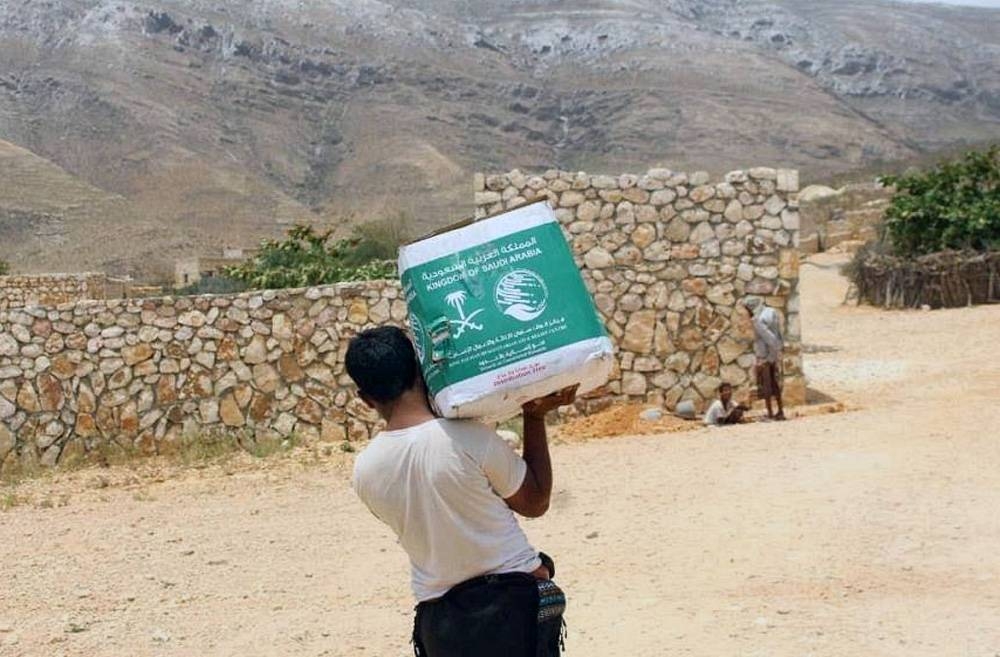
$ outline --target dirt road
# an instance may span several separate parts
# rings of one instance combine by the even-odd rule
[[[842,307],[843,283],[827,259],[803,266],[803,317],[812,388],[852,404],[856,410],[789,422],[559,445],[554,448],[557,492],[549,515],[526,525],[533,541],[557,558],[560,582],[570,596],[568,655],[907,656],[1000,656],[1000,318],[1000,306],[932,312],[894,312]],[[405,557],[385,528],[363,510],[348,488],[349,458],[336,455],[316,461],[286,459],[254,467],[215,467],[181,472],[158,483],[140,475],[130,485],[104,487],[99,476],[125,478],[130,474],[83,472],[19,488],[26,502],[0,514],[0,655],[104,656],[407,655],[411,616]]]

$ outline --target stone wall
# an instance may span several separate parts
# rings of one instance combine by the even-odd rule
[[[57,306],[0,310],[0,470],[37,462],[50,465],[83,452],[116,446],[148,453],[168,451],[184,438],[223,432],[242,432],[248,437],[297,435],[336,441],[366,439],[377,420],[353,393],[342,366],[348,338],[366,325],[400,321],[407,315],[397,284],[381,281],[224,296],[87,301]]]
[[[185,438],[237,433],[251,439],[297,434],[307,439],[365,440],[379,421],[356,397],[342,364],[348,340],[365,326],[404,322],[407,312],[396,282],[376,281],[302,289],[176,298],[94,300],[0,309],[0,470],[39,462],[49,465],[93,450],[118,448],[150,453],[171,451]],[[619,353],[612,383],[580,404],[585,412],[621,398],[672,406],[686,398],[703,408],[722,380],[749,392],[753,360],[749,320],[735,304],[745,294],[759,294],[784,314],[786,322],[786,396],[791,403],[804,401],[799,339],[796,171],[760,168],[729,173],[721,183],[700,172],[689,175],[658,169],[643,175],[602,176],[552,171],[538,177],[517,173],[476,177],[477,212],[480,216],[538,198],[550,199]],[[100,279],[86,279],[87,294],[98,295]]]
[[[894,188],[888,188],[875,183],[847,185],[837,190],[820,186],[811,186],[803,189],[799,196],[801,219],[800,252],[808,254],[840,247],[852,250],[859,244],[876,239],[887,208],[895,192]]]
[[[107,281],[105,275],[100,273],[20,275],[0,276],[0,310],[35,305],[56,305],[80,300],[105,298]]]
[[[752,331],[747,314],[736,307],[744,295],[758,294],[784,315],[786,340],[784,364],[787,401],[802,404],[806,389],[801,367],[798,283],[798,176],[797,171],[758,168],[728,173],[722,181],[712,182],[706,172],[687,174],[656,168],[643,175],[608,176],[556,171],[531,176],[516,170],[505,174],[476,176],[474,181],[477,216],[484,216],[544,197],[553,206],[597,306],[618,349],[618,367],[608,388],[599,392],[591,407],[619,398],[661,403],[672,408],[681,400],[692,400],[701,409],[714,395],[723,380],[737,386],[737,396],[750,394],[753,362]]]

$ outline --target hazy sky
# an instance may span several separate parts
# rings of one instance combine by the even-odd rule
[[[1000,0],[904,0],[911,2],[935,2],[943,4],[956,5],[1000,8]]]

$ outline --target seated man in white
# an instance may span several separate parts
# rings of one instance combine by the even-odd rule
[[[718,390],[719,394],[719,398],[712,403],[705,415],[704,422],[706,426],[718,426],[742,423],[744,413],[749,409],[742,404],[732,404],[732,394],[733,390],[731,384],[727,383],[722,383]]]

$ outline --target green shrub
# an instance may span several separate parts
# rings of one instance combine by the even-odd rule
[[[358,226],[350,238],[333,240],[331,231],[317,231],[313,226],[301,224],[289,229],[285,240],[264,240],[256,256],[240,265],[225,269],[225,275],[257,289],[271,289],[302,287],[348,281],[369,280],[396,277],[396,268],[394,260],[398,246],[406,240],[406,217],[398,216]]]
[[[909,256],[947,250],[970,250],[982,251],[1000,248],[1000,145],[995,145],[985,151],[973,151],[960,158],[942,163],[931,170],[881,178],[882,184],[895,186],[898,190],[885,214],[884,235],[896,255]]]
[[[351,265],[360,265],[371,262],[396,260],[399,246],[407,242],[411,237],[409,220],[407,216],[401,213],[391,217],[372,221],[357,225],[354,229],[354,246],[345,261]]]
[[[4,276],[10,274],[10,270],[11,270],[10,266],[8,262],[4,260],[0,260],[0,276]]]

